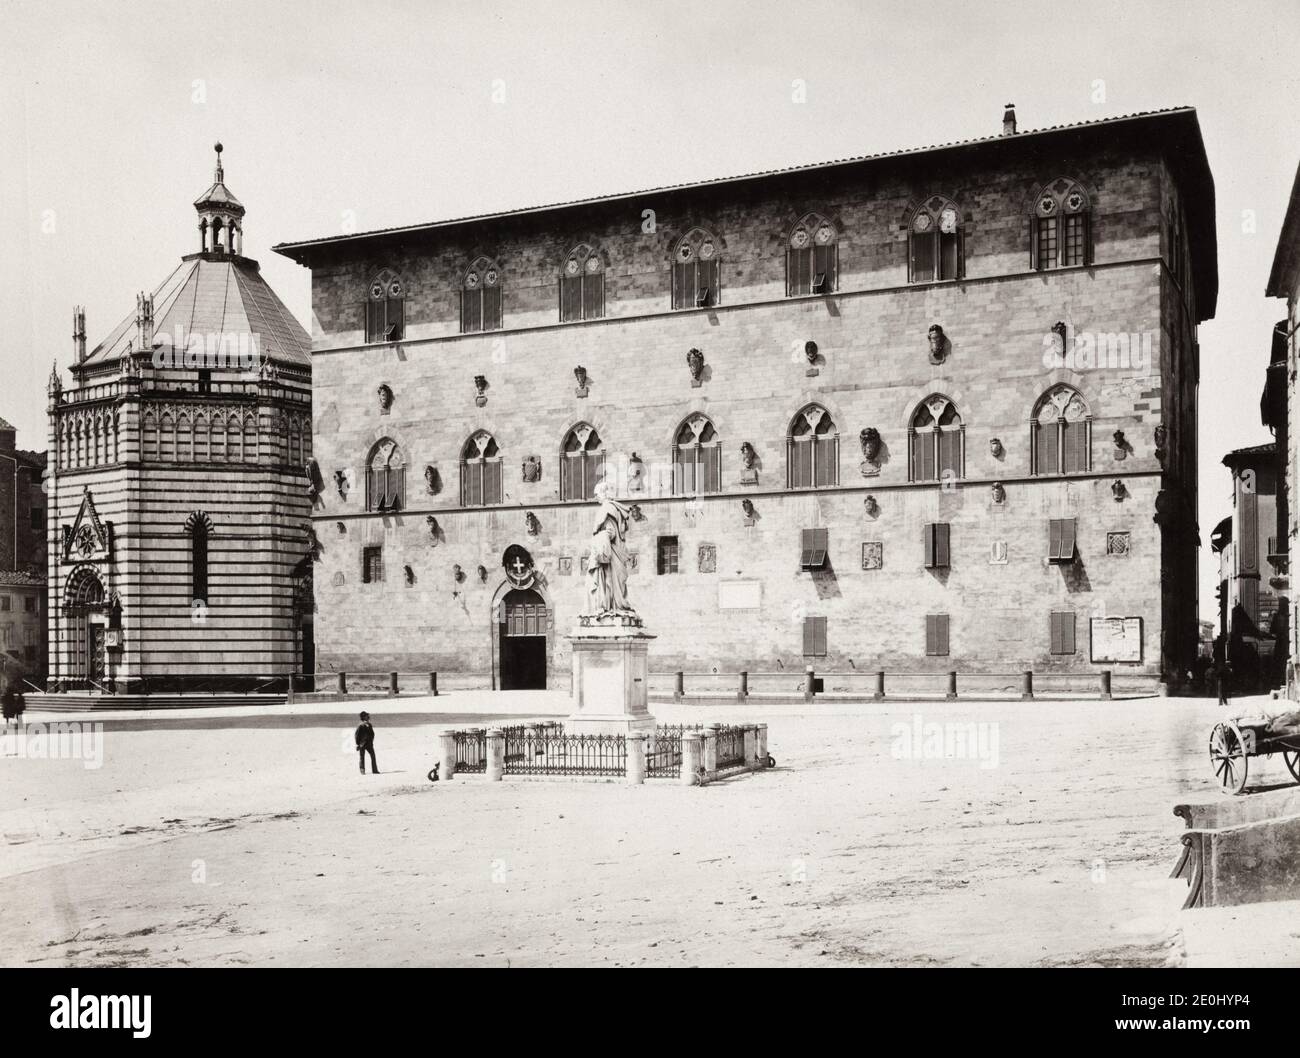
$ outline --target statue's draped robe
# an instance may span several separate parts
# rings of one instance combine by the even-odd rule
[[[627,595],[628,555],[625,540],[629,514],[627,506],[610,499],[605,499],[601,502],[589,553],[588,588],[589,612],[597,615],[605,613],[633,613]]]

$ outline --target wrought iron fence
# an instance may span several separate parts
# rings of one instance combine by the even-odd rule
[[[511,739],[507,738],[507,749],[504,774],[624,776],[627,765],[627,748],[624,736],[590,735],[565,735],[563,731],[550,728],[526,729],[516,737],[512,753]]]
[[[679,778],[681,773],[682,751],[682,737],[687,730],[702,730],[702,725],[662,725],[657,725],[654,735],[646,744],[646,778]]]
[[[746,762],[744,752],[744,737],[747,727],[724,725],[716,733],[716,766],[719,771],[728,768],[744,766]]]
[[[485,729],[473,729],[454,732],[456,751],[455,771],[466,773],[485,773],[487,765],[487,738]]]

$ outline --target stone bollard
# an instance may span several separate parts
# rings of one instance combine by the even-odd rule
[[[675,700],[681,700],[684,695],[684,672],[678,670],[675,674],[675,682],[673,696]]]
[[[286,695],[286,704],[292,704],[295,700],[295,695],[294,674],[290,673],[288,677]]]
[[[957,671],[950,671],[948,674],[948,687],[946,697],[949,700],[955,700],[958,698],[957,689]]]
[[[810,702],[814,700],[815,672],[810,665],[806,670],[805,675],[804,700]]]
[[[1021,700],[1032,700],[1034,697],[1033,684],[1033,674],[1031,670],[1024,670],[1022,677],[1022,687]]]
[[[635,785],[644,784],[646,776],[646,736],[644,732],[634,731],[627,736],[626,743],[627,750],[626,765],[626,774],[628,785]]]
[[[343,695],[347,695],[347,675],[346,671],[339,671],[337,674],[337,693]]]
[[[440,746],[441,778],[448,780],[454,776],[456,763],[456,737],[454,731],[445,731],[439,736]]]
[[[388,696],[393,697],[398,695],[398,673],[392,670],[389,674],[389,685]]]
[[[702,765],[702,733],[695,731],[685,731],[682,738],[682,757],[679,782],[683,785],[695,785],[700,782],[699,771]]]
[[[875,677],[875,689],[873,696],[873,700],[883,700],[885,697],[885,672],[882,670],[876,672]]]
[[[757,757],[757,727],[746,726],[743,733],[743,754],[746,768],[750,770],[756,769],[762,766]]]
[[[706,727],[703,733],[704,739],[702,758],[702,764],[704,769],[706,780],[717,778],[717,738],[721,725],[714,723]]]
[[[756,729],[757,751],[760,760],[765,768],[768,755],[768,728],[767,724],[757,724]]]
[[[1112,674],[1110,670],[1103,670],[1099,675],[1099,692],[1101,700],[1111,700],[1112,696]]]
[[[739,681],[737,697],[738,701],[743,702],[747,701],[748,695],[748,671],[741,671],[739,674]]]
[[[487,730],[487,751],[486,776],[489,781],[501,781],[504,775],[505,753],[505,734],[499,727]]]
[[[437,671],[429,671],[429,691],[432,696],[438,696],[437,677]]]

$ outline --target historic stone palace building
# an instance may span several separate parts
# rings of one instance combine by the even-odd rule
[[[243,256],[244,208],[224,184],[219,145],[214,183],[197,201],[199,245],[89,354],[84,311],[74,311],[72,383],[64,388],[56,366],[49,384],[49,684],[51,691],[111,691],[123,694],[197,690],[255,690],[311,665],[310,514],[313,490],[309,336],[261,277],[257,262]]]
[[[1197,646],[1197,323],[1213,316],[1217,292],[1214,190],[1194,110],[1178,109],[1021,133],[1008,106],[1001,135],[966,142],[540,208],[278,245],[275,250],[312,269],[315,444],[325,487],[313,516],[318,538],[316,643],[323,666],[368,670],[479,671],[497,687],[568,686],[568,633],[585,602],[585,560],[596,517],[593,488],[604,477],[633,508],[631,600],[657,638],[650,654],[654,670],[855,670],[1091,673],[1103,667],[1156,682],[1191,669]]]

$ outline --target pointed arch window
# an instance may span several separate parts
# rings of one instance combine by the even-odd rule
[[[471,333],[501,329],[503,316],[502,274],[495,262],[485,257],[479,257],[466,272],[462,280],[461,299],[461,333]]]
[[[909,221],[910,282],[927,282],[962,278],[964,267],[964,252],[960,212],[952,200],[936,194],[915,209]]]
[[[209,599],[209,536],[210,526],[206,515],[192,515],[188,520],[186,527],[190,537],[191,600],[206,603]]]
[[[964,477],[964,423],[954,404],[944,396],[935,394],[925,399],[914,413],[909,429],[909,465],[911,481],[933,481]]]
[[[406,288],[400,277],[390,269],[384,269],[371,280],[365,305],[366,343],[374,343],[400,341],[404,336]]]
[[[787,475],[789,488],[808,488],[838,485],[838,435],[836,427],[829,413],[819,405],[810,405],[797,414],[791,424],[787,439]]]
[[[593,498],[596,484],[603,478],[605,467],[605,453],[602,442],[595,429],[584,422],[569,430],[563,443],[561,459],[561,499],[567,501],[579,501]]]
[[[802,218],[791,232],[787,250],[787,296],[814,295],[834,292],[837,287],[837,244],[838,234],[834,226],[814,212]]]
[[[580,244],[567,255],[563,264],[559,281],[560,322],[570,322],[604,317],[604,262],[599,252],[584,244]]]
[[[366,511],[396,511],[404,508],[404,461],[399,448],[390,438],[383,438],[373,447],[367,462],[366,481]]]
[[[502,471],[502,456],[492,435],[484,431],[478,431],[468,440],[462,451],[461,462],[461,505],[468,507],[501,504],[503,500]]]
[[[689,495],[699,493],[716,493],[721,491],[721,443],[713,422],[704,415],[695,415],[683,422],[675,437],[672,451],[674,495]]]
[[[1044,270],[1085,265],[1090,261],[1090,206],[1087,194],[1081,185],[1070,179],[1060,178],[1041,189],[1036,199],[1032,223],[1031,264],[1035,270]]]
[[[1092,418],[1089,407],[1080,394],[1071,387],[1062,385],[1053,388],[1041,398],[1036,407],[1031,422],[1032,474],[1039,475],[1085,473],[1091,470],[1091,430]]]
[[[720,269],[721,255],[718,241],[713,235],[701,228],[693,228],[678,240],[673,252],[673,309],[684,309],[714,306],[720,303]]]

